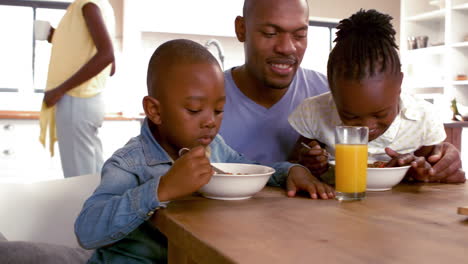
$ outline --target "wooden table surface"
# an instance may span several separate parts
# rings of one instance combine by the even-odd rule
[[[457,214],[457,207],[468,205],[468,185],[430,184],[401,184],[390,191],[380,192],[368,192],[365,200],[356,202],[339,202],[335,200],[312,200],[304,197],[286,198],[283,189],[267,187],[250,199],[239,201],[227,201],[213,200],[195,196],[171,202],[167,208],[158,210],[151,220],[169,239],[169,263],[332,263],[468,263],[468,217]]]

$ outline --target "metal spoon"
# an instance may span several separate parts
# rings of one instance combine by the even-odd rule
[[[222,170],[211,164],[212,169],[218,174],[229,174],[227,173]],[[191,149],[187,148],[181,148],[178,153],[180,157],[186,153]],[[206,154],[209,159],[210,152],[209,148],[208,150],[207,148]]]

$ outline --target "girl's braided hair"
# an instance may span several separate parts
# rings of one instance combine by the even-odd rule
[[[388,15],[380,13],[373,9],[366,11],[362,9],[348,18],[340,21],[338,26],[335,41],[336,45],[330,53],[327,68],[327,73],[331,88],[333,87],[332,82],[337,77],[344,77],[345,79],[358,80],[386,71],[388,68],[393,73],[400,73],[401,67],[398,51],[398,47],[395,41],[395,36],[396,32],[390,22],[393,18]]]

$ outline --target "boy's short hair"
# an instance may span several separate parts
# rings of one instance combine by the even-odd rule
[[[395,35],[396,33],[390,21],[394,18],[388,15],[380,13],[373,9],[366,11],[362,9],[349,18],[341,20],[338,26],[335,41],[336,45],[330,53],[327,68],[327,74],[331,88],[336,77],[341,77],[352,80],[361,80],[367,77],[389,70],[393,73],[397,73],[401,72],[401,66],[398,51],[398,47],[395,41]]]
[[[165,78],[165,72],[173,70],[173,67],[183,64],[199,64],[206,63],[219,65],[217,60],[210,51],[200,44],[191,40],[185,39],[174,39],[161,44],[154,52],[148,64],[147,77],[147,83],[148,95],[155,96],[155,88],[154,84],[157,83],[159,78]],[[184,75],[179,77],[184,78]]]

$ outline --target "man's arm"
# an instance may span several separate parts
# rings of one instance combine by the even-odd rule
[[[111,39],[104,22],[100,9],[94,3],[89,3],[84,5],[82,11],[86,24],[97,50],[96,54],[74,74],[64,82],[54,89],[46,92],[44,98],[45,102],[49,107],[55,105],[66,92],[74,88],[87,81],[98,74],[111,63],[114,63],[114,53]]]

